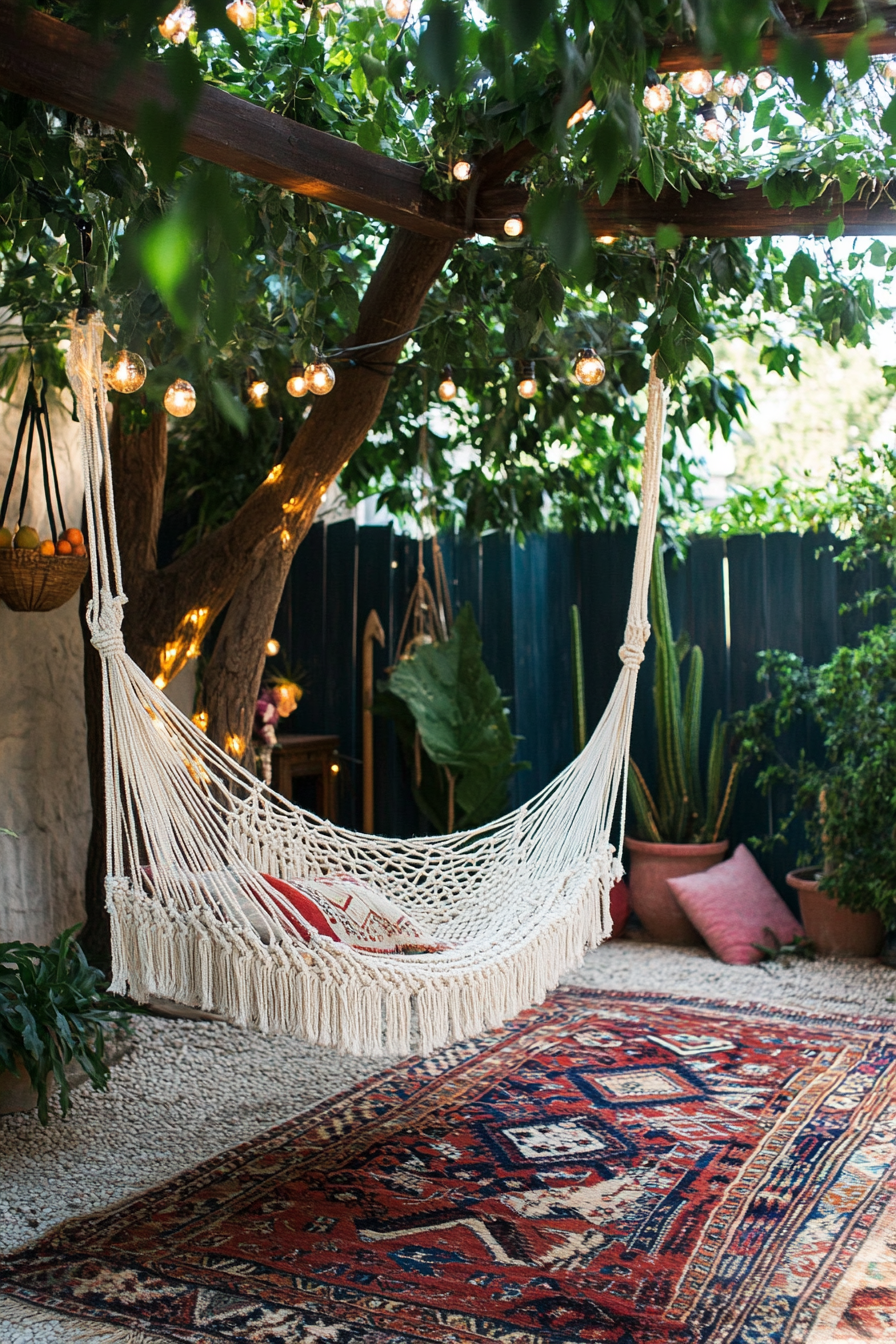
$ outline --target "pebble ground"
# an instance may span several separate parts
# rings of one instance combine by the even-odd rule
[[[73,1111],[64,1122],[55,1111],[44,1130],[33,1115],[0,1117],[0,1251],[13,1250],[64,1219],[108,1207],[288,1118],[383,1067],[383,1061],[349,1058],[287,1038],[268,1038],[222,1024],[151,1017],[137,1020],[134,1051],[114,1067],[108,1092],[99,1094],[84,1086],[75,1091]],[[802,961],[753,967],[726,967],[701,950],[671,948],[627,940],[597,948],[566,982],[599,988],[648,990],[768,1005],[798,1006],[852,1016],[869,1015],[896,1020],[896,971],[869,961]],[[0,1344],[107,1344],[109,1332],[59,1317],[26,1323],[11,1318],[15,1311],[0,1297]]]

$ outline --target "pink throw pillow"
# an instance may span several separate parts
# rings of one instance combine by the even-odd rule
[[[745,844],[740,844],[731,858],[700,873],[668,879],[668,884],[686,916],[703,937],[711,949],[724,963],[741,965],[758,963],[762,954],[755,945],[774,946],[773,934],[781,945],[789,943],[803,934],[803,929],[766,877]]]

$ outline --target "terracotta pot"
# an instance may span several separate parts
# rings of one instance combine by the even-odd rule
[[[727,852],[728,840],[702,844],[656,843],[627,838],[626,843],[630,853],[629,886],[632,909],[649,935],[661,943],[684,946],[702,945],[703,940],[680,908],[672,890],[668,885],[668,879],[705,871],[721,861]]]
[[[815,868],[791,870],[786,876],[787,884],[798,892],[801,917],[806,935],[819,955],[859,956],[873,957],[878,955],[883,944],[885,932],[881,917],[875,912],[857,912],[842,906],[820,889]]]
[[[32,1086],[26,1071],[18,1056],[15,1057],[19,1072],[15,1073],[4,1070],[0,1071],[0,1115],[5,1115],[24,1112],[35,1109],[37,1105],[37,1092]],[[50,1079],[51,1091],[55,1086],[55,1080]]]

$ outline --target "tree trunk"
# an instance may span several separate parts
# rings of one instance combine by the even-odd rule
[[[135,433],[123,433],[117,416],[113,423],[112,447],[123,583],[129,601],[125,608],[124,633],[130,655],[151,678],[167,682],[180,670],[213,620],[228,607],[206,671],[203,689],[211,737],[240,758],[247,751],[265,650],[294,554],[313,522],[321,498],[376,421],[408,331],[416,325],[422,304],[451,252],[453,242],[426,238],[400,229],[394,233],[361,303],[358,328],[346,349],[387,342],[371,352],[368,364],[360,348],[356,365],[338,366],[335,391],[315,401],[276,473],[271,473],[230,521],[161,571],[156,568],[156,543],[162,512],[167,461],[167,423],[164,413],[154,416],[149,426]],[[84,940],[95,958],[108,960],[108,924],[104,906],[105,830],[103,782],[101,682],[99,662],[85,629],[85,688],[88,704],[89,756],[94,817],[87,871],[88,924]]]

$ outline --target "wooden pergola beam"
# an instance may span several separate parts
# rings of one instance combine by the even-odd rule
[[[676,225],[684,237],[715,238],[784,235],[803,236],[826,235],[831,222],[842,216],[845,235],[860,236],[896,234],[896,182],[883,187],[870,181],[863,184],[853,198],[844,205],[839,187],[831,187],[808,205],[773,207],[758,188],[741,181],[729,182],[727,196],[720,196],[707,190],[693,191],[684,206],[677,191],[667,186],[656,201],[633,179],[619,186],[606,206],[593,196],[582,203],[593,236],[627,234],[653,236],[661,225]]]
[[[441,201],[422,189],[423,169],[364,149],[355,144],[290,120],[206,83],[185,134],[183,148],[189,154],[303,195],[323,200],[434,238],[461,238],[466,232],[462,204]],[[166,107],[173,101],[162,65],[148,61],[122,71],[116,48],[52,17],[30,10],[23,15],[17,0],[0,0],[0,87],[126,131],[135,131],[140,107],[147,99]]]

